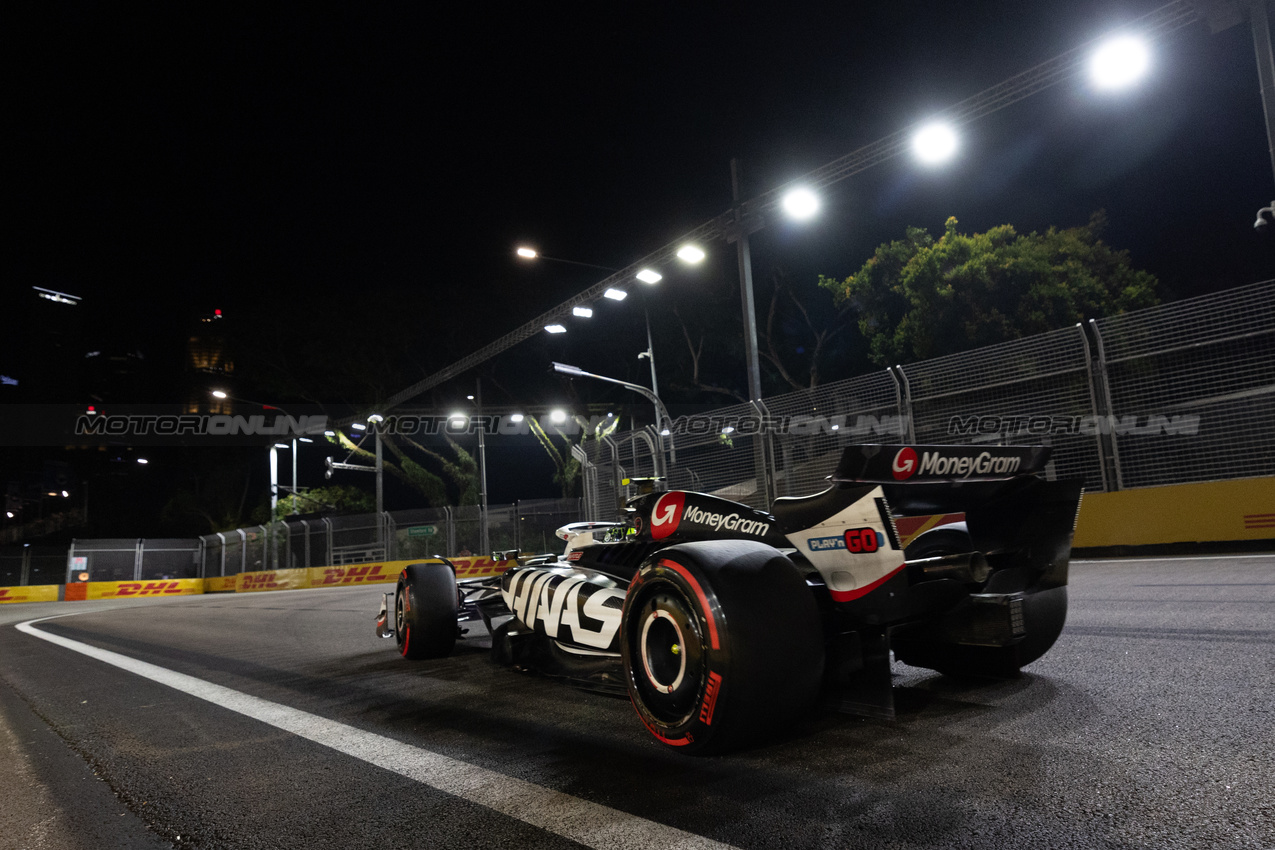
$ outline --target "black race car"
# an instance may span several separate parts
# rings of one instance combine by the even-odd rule
[[[1068,559],[1082,487],[1080,480],[1047,480],[1048,447],[894,446],[867,445],[846,448],[826,490],[812,496],[777,499],[768,512],[710,495],[684,491],[650,492],[630,500],[623,523],[577,523],[561,528],[565,553],[525,560],[497,577],[457,580],[451,564],[441,557],[410,565],[401,572],[392,603],[387,593],[377,620],[378,635],[395,638],[400,654],[409,660],[448,656],[467,622],[487,625],[496,661],[630,697],[644,725],[659,742],[686,752],[715,752],[785,728],[818,702],[841,711],[893,717],[890,652],[905,663],[955,675],[1006,675],[1044,655],[1060,634],[1066,618]],[[965,513],[965,522],[938,526],[900,548],[895,517]]]

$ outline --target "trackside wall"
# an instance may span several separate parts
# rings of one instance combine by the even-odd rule
[[[1102,493],[1086,493],[1083,498],[1073,544],[1074,548],[1156,545],[1182,543],[1268,540],[1275,544],[1275,477],[1194,483]]]

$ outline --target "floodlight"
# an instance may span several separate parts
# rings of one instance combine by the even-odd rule
[[[925,164],[938,164],[951,158],[957,150],[958,142],[956,134],[949,125],[938,123],[933,123],[922,128],[914,136],[912,142],[914,153]]]
[[[818,211],[820,206],[818,197],[808,189],[804,188],[792,189],[784,198],[782,204],[785,211],[793,218],[799,220],[806,220],[814,216]]]
[[[695,245],[688,244],[680,248],[677,252],[676,256],[685,262],[694,264],[702,261],[706,257],[705,253],[702,249]]]
[[[1090,61],[1090,73],[1094,84],[1098,89],[1111,91],[1127,88],[1145,75],[1150,65],[1150,53],[1145,41],[1133,36],[1118,36],[1107,41],[1094,51]]]

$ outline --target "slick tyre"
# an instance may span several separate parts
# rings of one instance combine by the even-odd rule
[[[456,579],[452,567],[442,561],[407,565],[398,578],[395,600],[395,635],[400,654],[405,658],[413,660],[446,657],[453,651],[458,632],[458,596]]]
[[[711,541],[675,546],[655,554],[636,575],[624,602],[621,646],[627,686],[636,711],[649,732],[663,744],[678,751],[699,754],[719,752],[788,731],[815,700],[823,668],[823,629],[813,596],[796,567],[773,548],[750,541]]]

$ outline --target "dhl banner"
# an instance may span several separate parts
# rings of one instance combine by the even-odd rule
[[[237,590],[237,576],[233,575],[231,576],[221,576],[204,579],[204,593],[229,592],[233,592]]]
[[[236,592],[253,592],[294,589],[302,589],[310,587],[309,578],[309,569],[293,569],[240,573],[237,577]]]
[[[9,603],[58,601],[60,587],[56,585],[44,585],[40,586],[6,587],[0,587],[0,604]]]
[[[416,561],[392,561],[365,564],[309,568],[310,587],[318,588],[394,582],[405,565]]]
[[[79,585],[84,588],[81,599],[94,600],[128,598],[147,598],[202,594],[204,590],[204,579],[169,579],[163,580],[113,582],[90,582]],[[76,585],[70,585],[66,594],[66,599],[72,599],[72,589]]]
[[[496,561],[489,557],[460,557],[449,559],[456,569],[457,578],[469,578],[484,577],[500,575],[515,564],[512,560]]]

